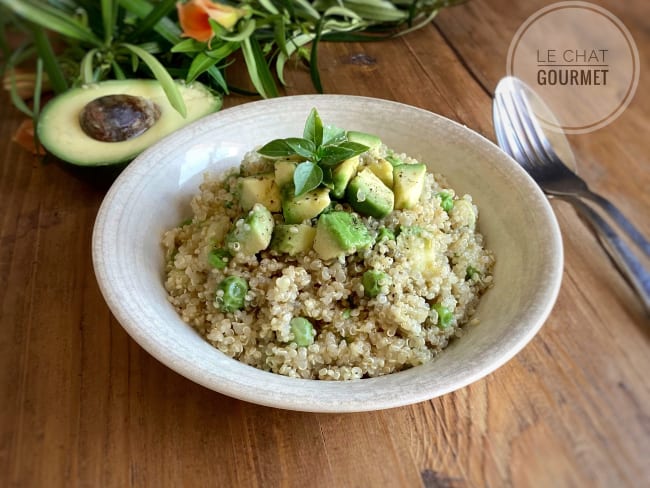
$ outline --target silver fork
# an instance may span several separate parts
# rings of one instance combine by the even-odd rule
[[[650,275],[625,242],[603,218],[580,198],[586,199],[596,204],[609,215],[632,240],[646,257],[650,257],[650,244],[638,230],[613,204],[603,197],[591,191],[583,180],[566,166],[557,155],[534,115],[529,103],[526,91],[531,90],[518,79],[513,77],[506,77],[500,81],[496,89],[493,107],[493,115],[498,144],[523,167],[547,194],[563,199],[573,204],[577,211],[592,224],[605,248],[621,271],[628,279],[643,302],[646,312],[650,314]]]

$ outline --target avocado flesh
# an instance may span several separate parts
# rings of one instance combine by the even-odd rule
[[[382,158],[368,165],[368,167],[387,187],[392,188],[393,184],[393,165],[389,164],[391,163],[385,159]]]
[[[348,131],[346,134],[348,141],[358,143],[367,146],[371,150],[376,148],[380,146],[382,142],[378,136],[358,131]]]
[[[271,249],[294,256],[299,254],[308,252],[312,247],[316,232],[316,228],[306,224],[298,224],[294,225],[288,224],[279,224],[274,227],[272,240],[270,245]]]
[[[276,185],[281,189],[290,184],[293,188],[293,175],[297,166],[296,162],[286,159],[285,159],[275,161],[274,168],[274,177]]]
[[[334,168],[332,175],[332,179],[334,187],[331,191],[333,198],[342,198],[349,182],[355,175],[359,166],[359,156],[355,156],[344,161]]]
[[[252,255],[267,248],[271,242],[274,225],[274,220],[272,215],[268,209],[259,203],[254,206],[245,219],[240,219],[235,225],[226,238],[229,249],[248,255]],[[238,242],[238,248],[232,245]]]
[[[197,81],[188,85],[179,83],[178,87],[186,104],[187,117],[183,118],[170,104],[160,84],[154,80],[111,80],[69,90],[50,101],[43,110],[40,116],[37,129],[39,140],[48,151],[63,161],[82,166],[103,166],[121,163],[131,160],[141,152],[161,139],[191,122],[220,109],[222,104],[222,98]],[[81,127],[79,120],[79,114],[88,103],[100,97],[114,94],[122,94],[145,98],[155,103],[160,109],[160,117],[154,125],[138,136],[119,142],[104,142],[94,139],[86,134]]]
[[[281,209],[281,197],[279,187],[276,185],[273,173],[242,177],[239,183],[240,203],[243,210],[248,211],[257,203],[264,205],[270,212],[279,212]]]
[[[382,218],[392,212],[394,205],[394,196],[393,191],[386,186],[370,169],[364,168],[349,182],[346,192],[346,198],[354,210],[363,215],[372,216],[376,218]]]
[[[294,196],[293,188],[287,185],[283,189],[282,209],[285,223],[290,224],[299,224],[306,220],[316,217],[326,208],[330,205],[329,189],[325,188],[317,188],[298,197]]]
[[[373,239],[367,228],[357,215],[343,211],[334,211],[329,213],[323,214],[319,217],[316,229],[316,234],[313,245],[314,249],[321,258],[326,260],[352,254],[362,249],[369,247],[373,243]]]
[[[404,164],[393,168],[393,190],[395,197],[395,209],[407,209],[411,208],[417,204],[423,191],[426,172],[426,166],[423,164]]]

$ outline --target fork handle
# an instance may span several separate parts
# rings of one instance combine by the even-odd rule
[[[650,315],[650,273],[641,263],[630,249],[625,242],[603,218],[590,207],[577,197],[572,195],[557,196],[572,204],[577,211],[593,226],[604,248],[608,254],[614,261],[621,272],[629,281],[641,300],[645,308],[646,314]]]
[[[646,257],[650,257],[650,244],[641,233],[623,214],[617,207],[608,200],[600,195],[589,190],[580,193],[580,195],[592,201],[600,206],[627,234],[642,251]]]

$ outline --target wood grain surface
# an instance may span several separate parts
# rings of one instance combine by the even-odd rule
[[[289,412],[249,404],[214,393],[183,378],[155,361],[127,336],[105,305],[94,277],[89,248],[94,217],[107,187],[57,163],[43,164],[9,141],[22,117],[2,95],[0,131],[0,486],[19,487],[81,486],[366,487],[638,487],[650,485],[650,324],[636,298],[592,235],[566,204],[553,203],[564,235],[566,259],[564,278],[557,304],[543,329],[519,355],[490,376],[454,393],[412,406],[372,413],[328,415]],[[403,37],[380,43],[321,44],[322,85],[328,93],[358,94],[400,101],[448,116],[493,139],[490,95],[505,70],[505,55],[515,30],[546,1],[476,0],[441,13],[432,25]],[[641,55],[641,83],[632,104],[614,123],[594,133],[571,137],[582,174],[594,189],[611,198],[646,234],[650,236],[650,91],[650,8],[646,0],[608,1],[596,1],[616,14],[632,32]],[[312,93],[308,72],[301,66],[291,67],[289,94]],[[231,95],[226,106],[247,102],[247,98]]]

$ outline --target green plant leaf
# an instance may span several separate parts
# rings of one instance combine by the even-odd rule
[[[306,44],[312,41],[314,34],[300,34],[287,41],[286,45],[286,52],[280,52],[277,57],[276,62],[276,73],[279,79],[285,84],[284,79],[284,67],[289,58],[293,55],[294,52]]]
[[[288,145],[285,139],[275,139],[266,144],[256,151],[265,157],[274,158],[281,158],[291,156],[296,154],[293,148]]]
[[[211,66],[207,71],[208,74],[227,95],[229,92],[229,88],[225,79],[220,69],[215,66]]]
[[[310,74],[313,84],[318,93],[323,93],[323,90],[318,67],[318,45],[322,35],[324,21],[325,17],[321,17],[316,24],[315,32],[315,36],[312,43],[310,55],[310,63],[309,61]]]
[[[274,14],[278,14],[279,12],[275,6],[273,4],[271,0],[259,0],[260,5],[262,5],[269,13]]]
[[[32,120],[34,136],[33,134],[34,149],[35,148],[37,152],[41,147],[38,135],[38,126],[41,104],[41,98],[43,78],[43,62],[41,58],[36,59],[36,76],[33,94],[33,116]]]
[[[298,6],[302,8],[307,16],[308,17],[315,21],[321,17],[319,13],[311,4],[311,3],[306,0],[294,0],[294,3]]]
[[[352,142],[343,142],[337,145],[327,145],[319,147],[319,164],[326,167],[334,166],[345,160],[362,153],[369,149],[367,146]]]
[[[316,108],[312,108],[312,109],[306,121],[303,132],[303,138],[313,142],[316,146],[320,146],[323,142],[323,125],[319,115]]]
[[[206,44],[197,41],[191,38],[187,38],[174,45],[171,49],[171,52],[176,53],[190,53],[204,51],[206,47]]]
[[[103,43],[93,33],[89,28],[74,20],[61,11],[42,2],[36,2],[32,0],[1,0],[0,3],[12,11],[19,16],[35,24],[47,29],[58,33],[66,37],[89,43],[98,47]],[[46,72],[47,70],[47,64],[44,58]]]
[[[196,78],[216,64],[219,60],[210,56],[205,53],[198,53],[194,58],[187,73],[186,80],[188,83],[193,82]]]
[[[286,143],[294,152],[296,154],[307,159],[311,159],[315,157],[316,145],[311,141],[307,139],[297,138],[288,138],[284,140]]]
[[[308,192],[317,188],[323,180],[323,170],[316,164],[307,160],[307,162],[299,163],[294,172],[293,178],[295,190],[295,196],[298,197]]]
[[[35,117],[34,116],[34,112],[28,107],[24,101],[18,94],[17,88],[16,81],[15,71],[12,66],[10,69],[10,88],[9,92],[10,98],[14,106],[21,112],[31,118]]]
[[[106,44],[109,44],[113,38],[114,22],[115,21],[114,16],[115,11],[114,6],[115,0],[101,0],[101,8],[102,20],[104,32],[104,40]]]
[[[150,11],[137,25],[136,29],[131,35],[134,37],[145,33],[149,31],[165,17],[171,13],[176,7],[176,0],[162,0],[155,5]]]
[[[48,75],[52,87],[56,94],[63,93],[68,89],[68,85],[54,52],[49,39],[43,28],[37,25],[32,25],[32,32],[35,46],[39,56],[43,61],[44,68]]]
[[[257,91],[265,98],[275,97],[278,96],[277,87],[270,71],[267,63],[258,41],[252,37],[242,40],[242,51],[250,78]]]
[[[163,16],[154,26],[154,29],[159,35],[172,44],[178,44],[181,40],[181,31],[178,25],[168,18]],[[142,20],[146,18],[156,7],[147,0],[118,0],[121,7],[135,16]]]
[[[170,103],[182,117],[186,117],[187,111],[185,103],[178,87],[174,81],[161,63],[153,56],[139,47],[128,43],[121,44],[140,58],[149,68],[152,72],[155,78],[160,82],[163,89],[168,98]]]
[[[323,174],[323,179],[322,184],[326,187],[330,189],[334,189],[335,185],[334,186],[333,175],[333,171],[332,167],[321,167]]]
[[[116,79],[121,80],[125,80],[126,76],[124,72],[120,66],[116,61],[112,61],[111,64]]]
[[[322,143],[323,145],[332,144],[337,144],[346,140],[346,132],[344,129],[331,125],[325,125],[323,128],[323,138]]]
[[[230,35],[221,35],[217,34],[217,37],[223,40],[233,42],[239,42],[250,37],[255,31],[256,27],[256,23],[255,19],[251,18],[246,21],[241,23],[241,27],[237,33]]]
[[[98,50],[94,48],[88,51],[81,61],[79,69],[82,83],[85,84],[91,83],[95,81],[93,78],[94,58]]]
[[[347,0],[346,7],[365,19],[370,21],[385,22],[394,22],[405,21],[410,18],[408,11],[398,9],[393,3],[387,0]]]

